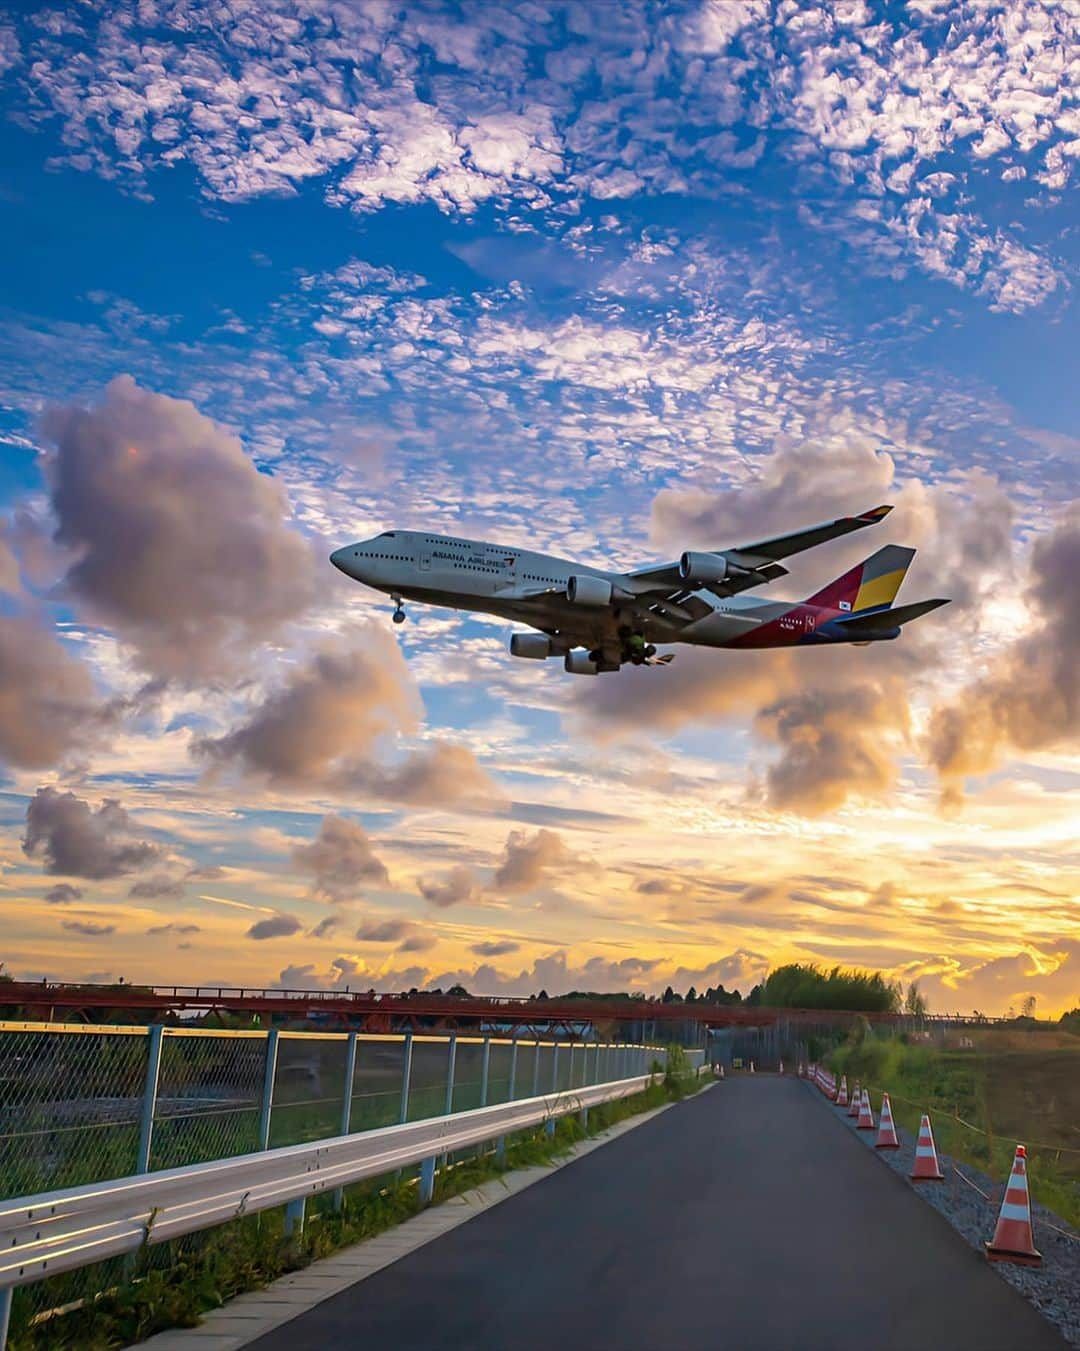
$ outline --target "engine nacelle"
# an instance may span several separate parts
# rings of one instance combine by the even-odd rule
[[[564,659],[564,668],[567,673],[594,676],[598,674],[598,666],[589,656],[587,651],[581,650],[576,650],[567,653]]]
[[[613,588],[611,583],[603,579],[585,575],[581,576],[571,575],[567,581],[566,592],[567,598],[571,603],[594,607],[608,606],[612,601]]]
[[[725,556],[711,553],[686,551],[682,554],[679,564],[679,575],[685,581],[704,583],[720,582],[737,570],[731,568]]]
[[[543,660],[552,655],[552,643],[548,636],[538,633],[513,633],[510,639],[510,654],[515,657],[530,659]]]

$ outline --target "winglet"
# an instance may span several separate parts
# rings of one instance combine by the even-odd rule
[[[893,508],[892,504],[882,504],[866,512],[860,514],[857,519],[871,523],[878,522],[891,512]]]

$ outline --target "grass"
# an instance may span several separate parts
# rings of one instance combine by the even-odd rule
[[[875,1094],[887,1089],[897,1121],[915,1134],[922,1111],[930,1112],[936,1142],[942,1151],[983,1171],[1001,1184],[1008,1178],[1016,1144],[1023,1143],[1027,1150],[1029,1179],[1033,1198],[1080,1228],[1080,1047],[1070,1043],[1040,1045],[1037,1040],[1024,1044],[983,1034],[974,1048],[964,1050],[906,1044],[898,1038],[864,1037],[860,1044],[841,1047],[828,1058],[834,1073],[847,1073],[850,1088],[855,1077]]]
[[[284,1209],[263,1212],[175,1242],[142,1249],[133,1263],[118,1259],[15,1291],[7,1351],[101,1351],[123,1347],[169,1328],[196,1326],[202,1315],[243,1292],[264,1287],[278,1277],[402,1222],[422,1209],[416,1184],[389,1178],[347,1187],[343,1209],[335,1212],[328,1195],[308,1204],[308,1221],[302,1233],[288,1237],[284,1231]],[[477,1155],[436,1176],[436,1203],[513,1169],[552,1162],[580,1141],[622,1120],[681,1098],[701,1087],[676,1055],[668,1072],[636,1096],[589,1109],[587,1129],[575,1115],[558,1121],[552,1137],[542,1127],[507,1137],[504,1166],[491,1154]],[[77,1307],[46,1320],[34,1321],[34,1309],[63,1307],[66,1303]]]

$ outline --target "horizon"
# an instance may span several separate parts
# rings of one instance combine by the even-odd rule
[[[494,996],[548,989],[743,990],[789,962],[860,968],[922,991],[931,1009],[1001,1015],[1033,996],[1040,1019],[1080,1006],[1080,587],[1076,162],[1080,132],[1066,65],[1077,22],[1062,7],[1018,2],[987,13],[936,3],[636,4],[612,8],[467,4],[213,6],[192,0],[132,11],[109,0],[93,9],[64,4],[0,18],[6,251],[0,261],[0,962],[17,979],[310,988],[452,986]],[[798,556],[760,599],[802,599],[887,543],[918,548],[897,601],[950,597],[891,644],[756,652],[677,649],[673,664],[582,679],[508,654],[504,620],[412,604],[397,627],[387,598],[343,577],[328,561],[337,547],[396,527],[485,539],[624,570],[868,510],[894,504],[882,524]]]

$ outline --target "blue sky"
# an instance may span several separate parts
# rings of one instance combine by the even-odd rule
[[[193,978],[410,981],[455,974],[492,989],[555,981],[746,983],[777,959],[870,960],[948,1000],[1070,999],[1076,990],[1074,859],[1068,847],[1076,729],[1061,573],[1073,545],[1076,474],[1077,32],[1067,6],[829,3],[333,6],[174,3],[21,7],[1,23],[0,514],[13,699],[6,715],[3,886],[12,968],[33,974],[159,976],[150,928],[185,923],[183,970]],[[630,672],[582,690],[547,668],[510,669],[503,624],[429,611],[391,635],[383,602],[329,573],[324,558],[340,542],[398,524],[471,534],[629,565],[877,504],[896,501],[887,538],[921,547],[909,586],[955,597],[952,619],[898,652],[768,664],[685,652],[668,672]],[[801,560],[784,594],[806,594],[859,556],[861,542]],[[285,916],[278,938],[250,938],[239,905]],[[115,455],[136,428],[140,460],[122,472]],[[314,753],[323,719],[339,727],[341,746]],[[200,571],[215,549],[229,582]]]

